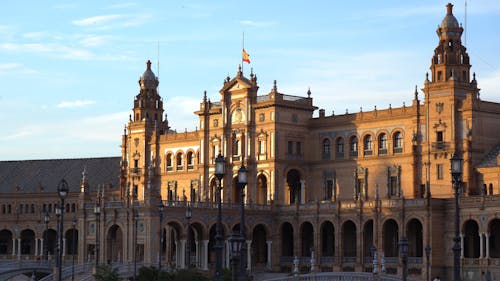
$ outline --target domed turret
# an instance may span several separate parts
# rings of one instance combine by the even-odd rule
[[[454,6],[450,3],[448,3],[446,7],[447,7],[447,12],[446,16],[442,20],[441,24],[436,31],[437,34],[440,38],[440,40],[460,40],[461,35],[463,31],[463,29],[459,24],[456,18],[453,14],[452,10]]]
[[[150,89],[154,89],[158,86],[159,82],[157,78],[151,69],[151,62],[149,59],[147,62],[147,68],[141,77],[139,81],[140,86],[141,90]]]

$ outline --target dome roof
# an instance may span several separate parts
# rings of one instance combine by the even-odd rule
[[[447,7],[447,13],[441,23],[441,28],[446,29],[460,28],[459,24],[452,12],[453,5],[450,3],[448,3],[446,7]]]
[[[147,68],[140,78],[139,83],[141,87],[141,89],[153,88],[153,89],[157,87],[158,85],[158,80],[154,73],[152,72],[151,67],[151,62],[149,59],[146,64],[147,64]]]

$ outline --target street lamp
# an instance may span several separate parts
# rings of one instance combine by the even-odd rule
[[[407,280],[407,276],[408,272],[407,268],[408,260],[408,241],[407,239],[403,237],[400,241],[399,243],[400,249],[400,253],[402,264],[402,280],[405,281]]]
[[[221,200],[222,180],[225,174],[225,159],[220,153],[215,160],[215,176],[217,177],[218,181],[217,195],[218,211],[216,229],[216,246],[215,244],[216,252],[216,264],[215,281],[222,281],[222,251],[223,247],[222,242],[222,216],[221,212],[222,204]]]
[[[190,225],[190,220],[192,216],[192,210],[189,204],[186,209],[185,216],[185,217],[187,221],[187,234],[186,241],[187,239],[186,245],[186,256],[187,268],[189,269],[191,266],[191,252]]]
[[[237,268],[238,260],[240,257],[242,253],[242,246],[244,243],[244,239],[237,233],[233,233],[230,238],[229,241],[229,251],[231,256],[232,274],[232,280],[234,281],[238,280]]]
[[[48,267],[48,250],[49,252],[48,245],[48,224],[50,220],[50,217],[48,212],[46,209],[44,217],[45,229],[45,233],[44,237],[45,241],[44,246],[44,253],[47,264]]]
[[[63,179],[58,183],[57,189],[58,193],[61,203],[59,207],[60,213],[60,221],[59,219],[60,225],[59,239],[58,250],[58,262],[59,260],[58,269],[58,281],[61,281],[62,275],[61,277],[62,269],[62,254],[63,236],[62,232],[64,231],[64,205],[65,207],[64,201],[68,194],[69,190],[67,182]]]
[[[245,196],[244,189],[248,182],[247,177],[247,171],[246,167],[242,164],[238,171],[238,185],[240,190],[241,202],[241,210],[240,233],[240,237],[243,242],[241,246],[241,250],[240,252],[241,256],[240,261],[240,281],[246,281],[246,259],[247,249],[246,245],[245,222],[245,207],[244,198]]]
[[[158,267],[158,271],[161,272],[162,263],[162,259],[163,241],[163,230],[162,226],[163,222],[163,213],[165,208],[162,202],[159,207],[159,216],[160,224],[159,229],[160,227],[159,236],[160,234],[159,245],[159,254]]]
[[[75,230],[77,222],[77,221],[76,217],[73,217],[72,224],[72,279],[70,280],[74,281],[75,271],[74,266],[75,268]]]
[[[95,260],[95,265],[96,271],[99,264],[99,259],[100,239],[100,234],[99,236],[100,230],[100,219],[101,211],[100,202],[96,202],[96,204],[94,207],[94,213],[96,220],[96,232],[95,241],[96,239],[95,251],[96,255]]]
[[[425,248],[426,260],[426,281],[430,281],[430,261],[431,247],[428,243]]]
[[[54,272],[54,276],[56,276],[57,281],[61,280],[57,277],[57,274],[60,274],[61,260],[60,261],[61,255],[60,257],[61,247],[60,234],[62,230],[61,229],[61,222],[60,224],[61,218],[61,214],[62,210],[59,204],[55,206],[56,222],[57,235],[56,240],[56,251],[55,255],[56,263],[56,267]]]
[[[453,266],[454,270],[453,279],[455,281],[460,281],[460,253],[461,249],[459,233],[460,216],[459,211],[459,196],[461,185],[463,169],[463,159],[455,152],[450,160],[451,164],[451,168],[452,184],[454,188],[455,204],[455,227],[453,252],[454,260]]]

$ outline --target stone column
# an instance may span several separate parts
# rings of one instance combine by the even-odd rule
[[[201,266],[202,270],[208,270],[208,248],[209,240],[202,240],[202,249],[203,249],[202,253],[201,262]]]
[[[251,263],[252,265],[251,256],[251,248],[252,240],[246,240],[247,246],[247,271],[250,271],[251,269]]]
[[[229,245],[227,244],[229,243],[228,240],[226,240],[224,241],[225,249],[225,256],[223,257],[225,268],[231,268],[230,261]]]
[[[195,250],[196,262],[195,260],[196,267],[200,267],[201,264],[200,255],[201,252],[199,246],[200,248],[199,241],[197,240],[195,240],[195,244],[196,248]]]
[[[485,258],[490,258],[489,247],[489,233],[485,233],[486,245],[486,254]]]
[[[14,237],[12,240],[12,256],[15,256],[16,254],[16,240]]]
[[[64,258],[66,251],[66,238],[63,238],[63,244],[62,251],[62,255]],[[100,251],[100,256],[102,256],[102,252],[104,251]],[[101,245],[103,244],[101,241]],[[61,262],[62,264],[62,261]]]
[[[479,258],[483,258],[484,256],[484,246],[483,233],[479,233],[480,243],[480,254]]]
[[[45,244],[43,243],[47,242],[43,240],[45,239],[41,238],[40,241],[41,241],[41,245],[40,248],[41,246],[40,253],[41,251],[40,256],[42,256],[42,258],[45,254]]]
[[[460,240],[461,252],[460,257],[463,258],[464,256],[464,235],[462,234],[460,234]]]
[[[38,256],[39,240],[38,238],[35,238],[35,251],[34,255],[37,256]]]
[[[268,240],[266,241],[267,247],[267,259],[266,268],[270,270],[272,267],[272,259],[271,261],[272,255],[272,240]]]
[[[17,240],[18,245],[17,243],[17,250],[18,248],[17,252],[18,258],[20,261],[21,257],[21,240],[19,237]]]
[[[186,240],[180,240],[180,245],[181,243],[179,257],[180,261],[178,261],[178,267],[183,269],[186,268],[186,258],[185,254],[186,250]]]

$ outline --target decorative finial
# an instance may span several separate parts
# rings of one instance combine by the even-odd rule
[[[346,107],[346,112],[344,113],[348,114],[348,109]]]
[[[239,64],[238,69],[238,76],[241,76],[242,74],[242,68],[241,64]]]
[[[429,74],[430,73],[426,72],[426,78],[425,82],[430,82],[429,79]]]
[[[254,73],[253,75],[253,66],[251,69],[250,77],[253,77]]]
[[[205,103],[207,100],[207,91],[206,90],[204,91],[203,102]]]
[[[417,85],[415,85],[414,99],[417,100],[418,100],[418,94]]]
[[[392,109],[392,105],[390,103],[389,105],[389,109]]]
[[[375,104],[374,108],[375,112],[377,110],[377,106]]]
[[[307,93],[309,99],[311,95],[311,91],[309,86]]]
[[[447,9],[447,15],[452,15],[453,4],[449,3],[446,5]]]
[[[147,70],[151,70],[151,62],[149,59],[147,62]]]
[[[360,107],[360,112],[363,112],[362,107]],[[347,110],[346,108],[346,112],[347,114]]]
[[[272,92],[277,93],[278,92],[277,87],[277,80],[274,80],[274,82]]]
[[[474,71],[473,76],[473,80],[472,81],[473,83],[477,83],[476,79],[476,75]]]

